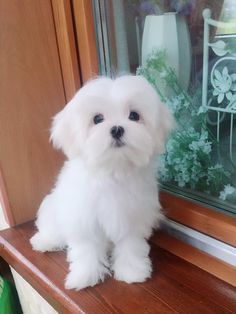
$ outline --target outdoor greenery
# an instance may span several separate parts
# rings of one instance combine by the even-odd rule
[[[145,66],[137,68],[137,75],[142,75],[154,86],[161,99],[172,111],[176,119],[178,126],[172,133],[166,147],[166,153],[161,157],[160,164],[160,171],[159,175],[162,181],[176,184],[183,189],[183,187],[205,192],[218,197],[223,200],[236,194],[236,189],[232,181],[231,169],[235,170],[235,166],[229,162],[230,166],[226,168],[222,161],[223,160],[220,146],[206,122],[206,111],[200,106],[199,101],[201,94],[200,89],[191,96],[181,88],[174,70],[168,65],[165,51],[156,51],[154,50],[147,60]]]

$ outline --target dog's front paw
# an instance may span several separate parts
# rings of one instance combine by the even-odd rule
[[[143,282],[149,278],[151,277],[152,268],[151,263],[149,257],[132,257],[131,259],[130,255],[127,260],[121,259],[123,260],[116,260],[113,266],[115,280],[116,279],[120,281],[124,281],[128,283]]]
[[[139,282],[143,282],[147,279],[151,277],[152,267],[151,262],[149,256],[148,257],[150,248],[147,242],[144,238],[130,236],[125,238],[121,241],[117,243],[113,252],[112,261],[113,259],[113,264],[112,268],[114,272],[115,279],[129,283]]]
[[[91,286],[93,286],[100,282],[104,280],[106,276],[110,274],[109,270],[102,264],[92,265],[89,263],[84,262],[86,261],[77,261],[79,262],[74,262],[70,264],[70,271],[66,278],[65,284],[65,288],[68,289],[74,289],[78,290]]]

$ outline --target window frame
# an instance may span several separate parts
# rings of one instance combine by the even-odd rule
[[[183,196],[178,196],[173,193],[161,190],[160,195],[160,201],[163,207],[164,213],[168,218],[173,220],[198,231],[228,244],[236,248],[236,240],[233,236],[236,232],[236,219],[232,217],[205,206],[199,202],[190,199]]]

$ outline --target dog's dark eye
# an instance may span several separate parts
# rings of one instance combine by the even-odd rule
[[[135,121],[139,121],[140,117],[138,113],[134,111],[131,111],[129,117],[130,120]]]
[[[93,120],[94,124],[96,124],[100,123],[104,121],[104,116],[102,114],[98,114],[94,116]]]

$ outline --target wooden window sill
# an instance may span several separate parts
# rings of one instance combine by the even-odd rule
[[[160,194],[160,200],[166,216],[171,219],[184,225],[215,238],[228,244],[236,248],[236,237],[234,236],[236,233],[236,219],[232,217],[228,216],[224,214],[205,207],[181,197],[178,197],[171,193],[162,191]]]
[[[189,246],[160,233],[155,234],[151,240],[152,249],[151,253],[154,269],[153,278],[142,284],[127,284],[110,278],[100,285],[80,291],[64,290],[64,281],[68,268],[64,252],[40,253],[32,251],[29,240],[34,232],[34,227],[32,222],[12,228],[0,231],[0,255],[22,276],[60,313],[78,313],[82,312],[89,313],[132,313],[138,309],[140,313],[148,312],[153,313],[174,313],[178,312],[187,313],[230,313],[235,312],[236,288],[190,263],[185,260],[189,252],[193,259],[198,259],[198,250],[193,248],[189,251]],[[166,251],[172,242],[176,250],[172,253]],[[182,254],[177,252],[178,246]],[[207,263],[205,258],[202,263]]]

